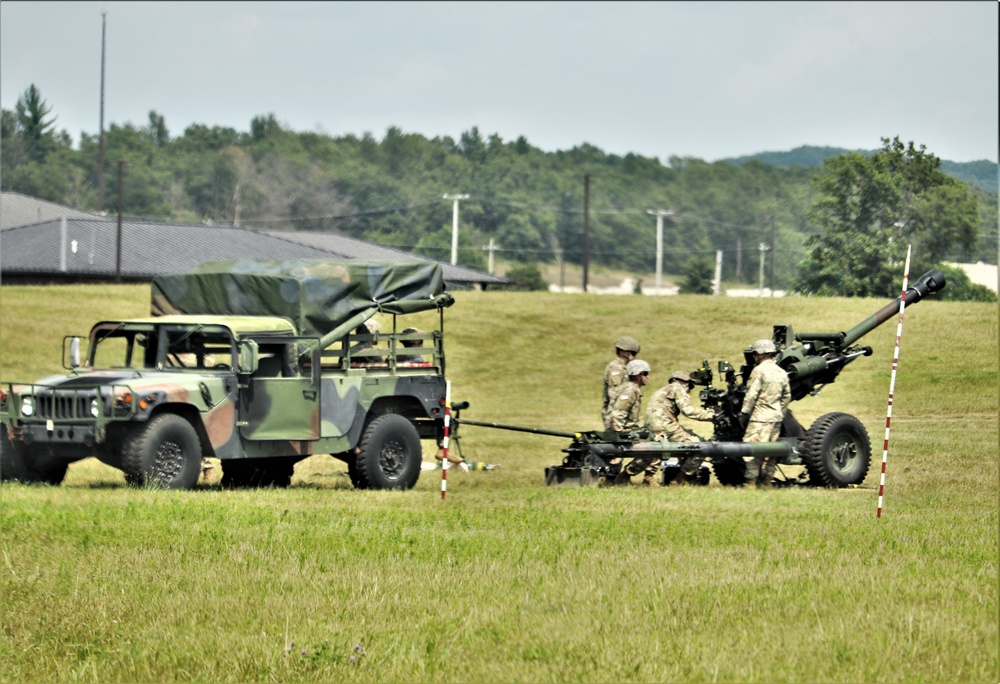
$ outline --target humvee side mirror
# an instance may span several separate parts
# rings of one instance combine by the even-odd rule
[[[255,340],[244,340],[240,342],[239,353],[239,363],[238,367],[240,373],[249,375],[254,373],[258,370],[259,356],[259,349]]]
[[[68,352],[68,359],[64,355],[63,367],[69,369],[74,369],[81,366],[81,344],[80,337],[76,336],[68,336],[70,337],[64,338],[64,344],[66,339],[69,339]],[[66,352],[66,347],[64,346],[64,352]]]

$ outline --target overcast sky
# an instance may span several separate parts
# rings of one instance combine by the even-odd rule
[[[716,159],[812,145],[874,150],[884,135],[917,142],[944,160],[998,160],[998,3],[994,0],[971,2],[608,2],[397,3],[245,2],[4,2],[0,3],[0,104],[8,110],[33,82],[73,139],[100,132],[101,11],[107,11],[105,123],[146,125],[150,109],[162,114],[173,137],[193,123],[247,130],[253,116],[270,113],[290,129],[335,135],[372,133],[380,140],[390,125],[428,137],[457,136],[474,126],[509,141],[523,134],[532,145],[550,151],[589,143],[613,154],[635,153],[665,161],[673,155]]]

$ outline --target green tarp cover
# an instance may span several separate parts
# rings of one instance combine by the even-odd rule
[[[290,319],[303,335],[324,336],[352,318],[368,312],[368,317],[378,311],[394,314],[432,309],[450,304],[450,296],[440,297],[444,292],[441,266],[435,262],[411,261],[322,260],[235,260],[208,262],[183,274],[160,275],[153,278],[151,311],[154,316],[184,314],[280,316]]]

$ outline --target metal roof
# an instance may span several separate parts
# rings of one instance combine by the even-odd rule
[[[60,218],[64,216],[68,218],[96,218],[94,214],[74,209],[52,202],[32,197],[15,192],[3,191],[0,195],[0,229],[4,230],[13,227],[31,224]]]
[[[207,261],[239,259],[309,259],[354,258],[428,260],[423,257],[345,237],[325,234],[275,233],[257,232],[243,228],[123,220],[122,225],[121,256],[121,279],[132,281],[150,280],[154,275],[185,272]],[[102,218],[71,218],[67,217],[4,229],[0,235],[0,273],[4,278],[111,279],[116,278],[118,257],[117,220]],[[449,287],[458,288],[509,282],[502,278],[471,269],[442,264],[444,279]]]

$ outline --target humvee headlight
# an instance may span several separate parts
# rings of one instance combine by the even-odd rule
[[[91,403],[90,412],[93,417],[97,418],[99,414],[99,406],[98,402],[96,398],[94,398]]]
[[[27,396],[22,398],[21,414],[26,417],[30,417],[34,415],[35,411],[35,406],[34,397],[30,396]]]

